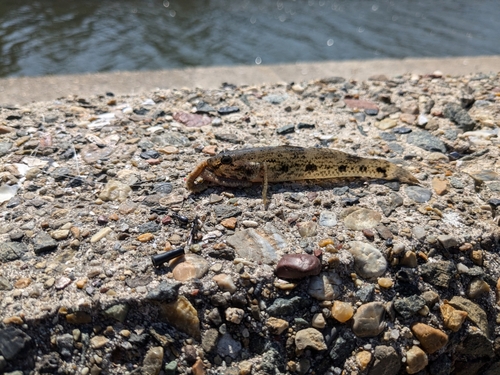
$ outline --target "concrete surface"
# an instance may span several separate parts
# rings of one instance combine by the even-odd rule
[[[407,73],[425,74],[439,70],[447,75],[459,75],[477,72],[500,72],[500,56],[482,56],[478,57],[428,58],[390,59],[343,61],[272,65],[202,67],[170,70],[154,71],[119,72],[73,75],[10,78],[0,79],[0,104],[21,104],[37,101],[48,101],[70,95],[86,96],[105,93],[109,91],[118,94],[133,94],[145,92],[157,88],[181,88],[186,87],[215,88],[226,82],[239,85],[284,82],[297,82],[334,76],[340,76],[350,79],[364,80],[375,74],[383,74],[391,76]]]

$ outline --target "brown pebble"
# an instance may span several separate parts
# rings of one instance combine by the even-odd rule
[[[231,230],[235,229],[237,223],[237,219],[233,217],[229,218],[228,218],[221,221],[221,225],[228,229],[232,229]]]
[[[31,284],[32,280],[33,279],[27,278],[20,278],[15,282],[14,287],[18,289],[23,289],[27,287]]]
[[[363,229],[362,232],[365,237],[369,240],[371,241],[373,240],[375,235],[373,231],[369,229]]]
[[[154,239],[154,235],[151,233],[146,233],[139,235],[137,238],[138,241],[143,242],[148,242]]]
[[[321,247],[326,247],[328,245],[334,245],[334,240],[331,238],[325,238],[327,239],[323,239],[318,242],[318,246]]]
[[[412,332],[420,342],[422,346],[426,353],[431,354],[439,350],[447,344],[448,340],[448,335],[444,332],[440,330],[423,323],[415,323],[411,328]]]
[[[276,274],[279,278],[290,279],[300,279],[309,276],[318,275],[321,271],[321,262],[317,257],[307,254],[287,254],[281,258],[276,267]]]
[[[205,375],[206,373],[205,368],[203,364],[203,362],[199,357],[192,367],[192,371],[194,375]]]
[[[202,153],[213,156],[214,155],[215,155],[217,150],[217,146],[213,145],[210,145],[203,148]]]
[[[3,319],[3,323],[6,324],[11,324],[22,325],[24,322],[22,318],[18,316],[10,316],[12,317],[7,317]]]
[[[119,216],[115,213],[114,213],[110,215],[109,218],[110,220],[117,221],[119,220]]]
[[[437,195],[441,195],[439,196],[446,194],[448,191],[448,182],[447,180],[443,180],[437,177],[434,177],[432,181],[432,186]]]

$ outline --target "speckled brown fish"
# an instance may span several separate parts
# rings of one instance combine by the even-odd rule
[[[253,148],[223,152],[199,164],[187,178],[186,183],[188,189],[194,192],[202,191],[209,186],[209,182],[228,187],[247,187],[255,183],[263,183],[263,199],[265,204],[267,193],[267,182],[278,182],[323,179],[360,178],[369,178],[391,180],[397,180],[403,183],[417,184],[418,180],[408,171],[386,160],[366,158],[327,148],[306,148],[291,146],[271,147]],[[202,181],[196,181],[200,177]]]

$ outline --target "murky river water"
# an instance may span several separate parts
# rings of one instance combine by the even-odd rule
[[[1,0],[0,5],[0,77],[111,71],[118,70],[150,70],[198,66],[289,63],[304,61],[500,54],[500,0],[331,0],[292,0],[232,0],[129,0],[113,1],[91,0],[82,1],[50,0],[29,1],[17,0]]]

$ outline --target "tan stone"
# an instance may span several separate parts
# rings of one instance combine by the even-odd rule
[[[417,118],[415,115],[407,113],[402,113],[400,116],[400,120],[403,122],[411,125],[415,123]]]
[[[313,316],[311,324],[313,328],[322,329],[326,326],[326,322],[323,315],[324,314],[318,313]]]
[[[186,255],[173,259],[169,264],[173,271],[173,277],[178,281],[186,281],[195,278],[199,279],[205,275],[208,270],[209,266],[207,261],[203,258],[197,255],[193,254],[184,254]]]
[[[365,371],[368,366],[369,365],[372,358],[372,354],[368,351],[364,350],[362,351],[357,353],[356,356],[357,363],[361,371]]]
[[[192,373],[195,375],[205,375],[206,373],[205,368],[203,362],[200,358],[198,358],[192,367]]]
[[[31,284],[33,280],[30,278],[20,278],[15,282],[14,287],[18,289],[23,289],[27,287]]]
[[[434,177],[432,181],[432,186],[437,195],[441,195],[439,196],[446,194],[448,191],[448,182],[447,180],[443,180],[437,177]]]
[[[301,351],[307,348],[309,348],[320,351],[322,350],[326,350],[327,346],[324,340],[322,333],[317,330],[313,328],[308,328],[298,331],[295,337],[295,343],[297,351]]]
[[[239,375],[250,375],[252,371],[253,363],[249,361],[243,361],[238,364],[239,369]]]
[[[383,288],[385,288],[387,289],[392,287],[394,283],[392,279],[390,278],[379,278],[378,281],[378,285]]]
[[[154,235],[151,233],[143,233],[137,237],[137,240],[141,242],[148,242],[154,239]]]
[[[342,323],[346,322],[347,321],[352,318],[354,312],[353,308],[351,304],[347,302],[338,301],[334,301],[331,311],[332,313],[332,317],[334,318],[338,321]]]
[[[22,318],[18,316],[9,316],[11,317],[6,317],[3,319],[3,323],[6,324],[11,324],[22,325],[24,322]]]
[[[231,230],[235,229],[237,222],[237,218],[231,217],[232,218],[228,218],[221,221],[221,225],[228,229],[232,229]]]
[[[424,350],[429,354],[431,354],[439,350],[447,344],[448,340],[447,334],[440,330],[423,323],[415,323],[411,328],[413,333],[417,338],[420,342]]]
[[[285,331],[289,326],[289,323],[285,320],[273,317],[267,318],[266,325],[269,329],[269,330],[272,334],[279,335]]]
[[[483,251],[481,250],[473,250],[470,255],[470,257],[473,263],[479,266],[482,266],[483,264]]]
[[[228,291],[232,293],[236,292],[237,288],[232,279],[230,275],[224,274],[219,274],[217,275],[216,275],[212,278],[218,285],[220,289],[224,291]]]
[[[471,298],[477,298],[489,292],[490,290],[489,284],[487,283],[483,280],[480,279],[476,279],[472,281],[471,282],[468,288],[468,296]]]
[[[406,361],[407,365],[406,370],[408,374],[414,374],[422,370],[427,366],[428,362],[428,358],[425,352],[417,346],[414,346],[406,352]]]
[[[88,279],[87,278],[83,278],[78,280],[77,280],[75,284],[78,289],[83,289],[86,284],[88,281]]]
[[[468,314],[464,311],[455,309],[452,306],[445,302],[440,306],[440,310],[443,317],[443,322],[446,328],[450,329],[454,332],[456,332],[460,329]]]
[[[183,296],[179,296],[176,301],[169,303],[164,303],[160,304],[162,317],[168,321],[172,325],[181,331],[190,335],[197,340],[201,339],[200,321],[199,320],[197,311],[187,299]]]
[[[418,263],[417,262],[417,258],[415,252],[409,250],[405,252],[405,253],[401,259],[400,264],[405,267],[413,268],[417,267]]]
[[[105,336],[99,335],[100,336],[95,336],[90,340],[90,344],[93,349],[98,349],[103,347],[110,341]]]

